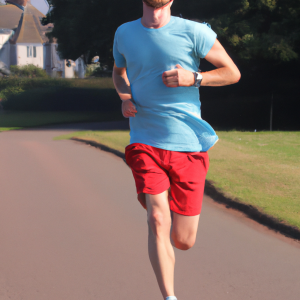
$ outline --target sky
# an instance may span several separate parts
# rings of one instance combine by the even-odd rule
[[[49,5],[47,1],[45,0],[31,0],[31,4],[34,6],[44,14],[46,15],[49,9]],[[5,0],[0,0],[0,4],[4,4],[6,3]]]
[[[47,1],[45,0],[31,0],[31,4],[34,6],[44,14],[46,15],[49,9],[49,5]]]

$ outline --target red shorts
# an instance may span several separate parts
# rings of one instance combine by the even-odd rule
[[[171,188],[171,193],[169,198],[170,202],[170,209],[174,212],[184,215],[191,216],[199,215],[201,211],[204,188],[206,175],[209,167],[209,158],[207,152],[179,152],[160,149],[145,144],[135,143],[126,147],[125,155],[127,163],[131,169],[136,183],[137,193],[153,194],[154,195],[159,194]]]

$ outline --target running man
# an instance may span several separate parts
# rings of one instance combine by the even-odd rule
[[[122,101],[122,112],[125,117],[130,118],[130,145],[126,147],[126,160],[132,171],[136,184],[138,199],[147,212],[149,228],[148,247],[149,257],[164,299],[176,300],[174,289],[174,271],[175,259],[173,247],[186,251],[193,246],[195,242],[201,210],[205,179],[209,164],[207,151],[217,142],[218,138],[212,127],[201,118],[199,91],[199,86],[223,86],[238,82],[240,78],[239,70],[216,38],[216,35],[207,25],[171,16],[171,7],[174,0],[143,0],[143,15],[141,19],[121,25],[116,31],[113,51],[115,62],[113,76],[115,87]],[[203,73],[198,72],[200,58],[204,58],[215,66],[215,70]]]

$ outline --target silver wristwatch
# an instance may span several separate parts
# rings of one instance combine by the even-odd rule
[[[197,87],[198,88],[200,87],[203,77],[201,73],[199,72],[193,72],[195,78],[195,82],[193,86]]]

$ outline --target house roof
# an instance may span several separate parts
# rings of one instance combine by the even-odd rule
[[[45,16],[34,7],[28,3],[25,8],[23,15],[21,17],[19,26],[14,36],[11,41],[13,43],[35,43],[42,44],[48,41],[48,38],[44,35],[48,28],[40,24],[40,19]]]
[[[51,32],[53,28],[53,24],[49,24],[45,26],[41,25],[41,19],[46,16],[28,2],[24,10],[24,11],[14,5],[9,4],[4,6],[0,6],[0,28],[12,29],[15,33],[11,39],[11,43],[15,44],[18,43],[35,43],[42,44],[50,42],[46,34],[47,32]],[[54,41],[51,40],[51,42],[56,42]]]
[[[24,11],[14,5],[3,5],[5,6],[0,6],[0,28],[4,28],[11,29],[15,31],[17,28],[19,24],[20,19],[23,12]]]
[[[43,18],[46,16],[41,12],[35,7],[33,5],[29,3],[27,3],[26,7],[31,14],[34,15],[39,18]]]

